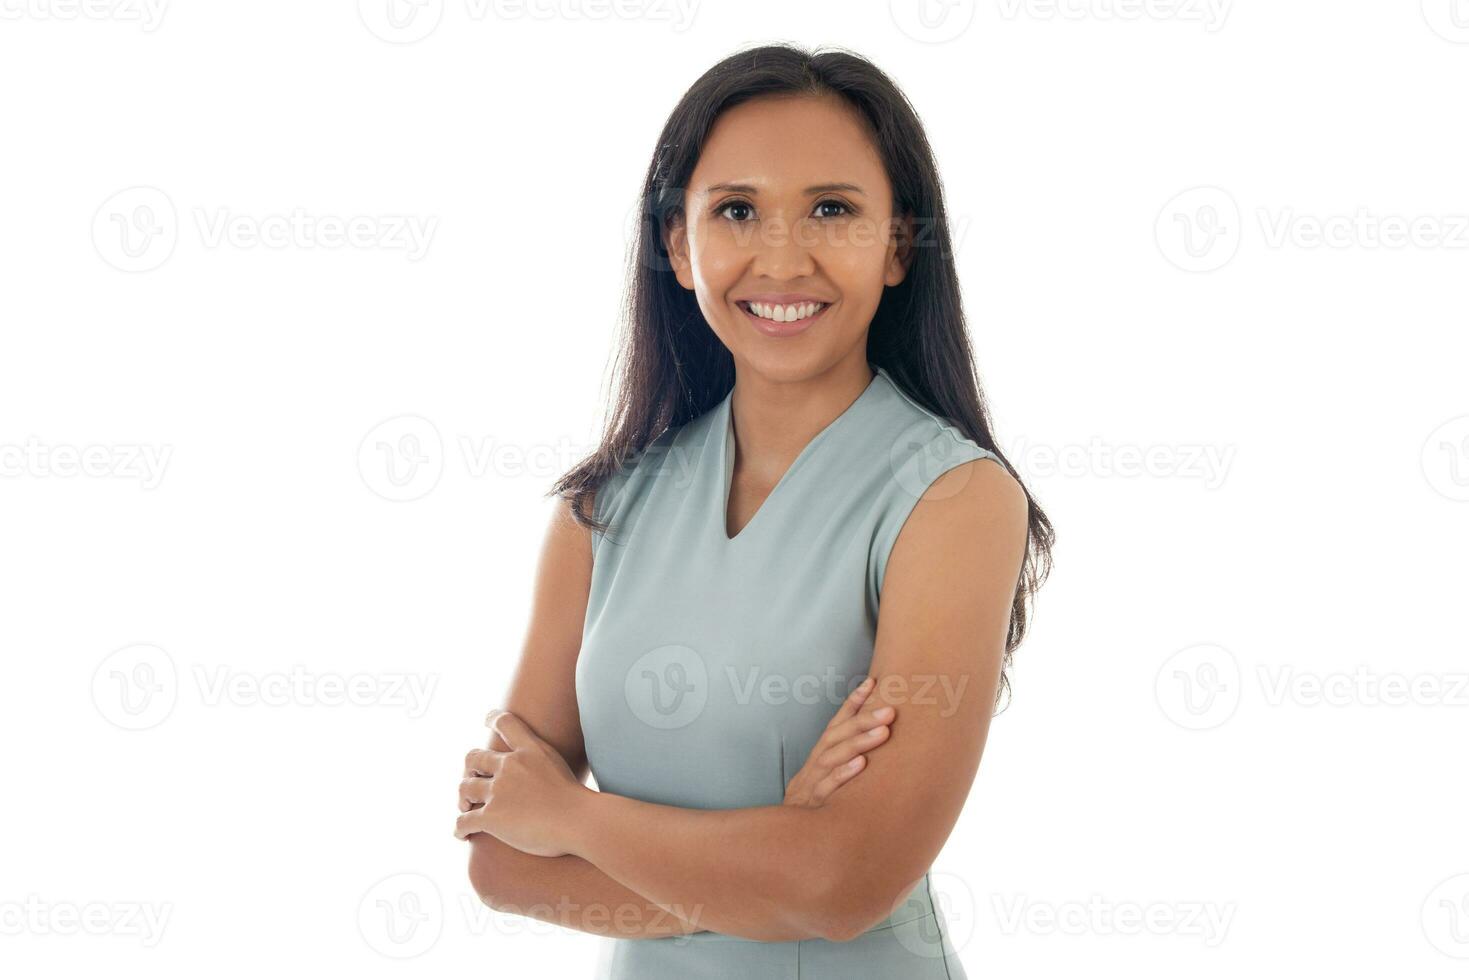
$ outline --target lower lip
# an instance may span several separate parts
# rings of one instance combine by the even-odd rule
[[[832,304],[825,305],[817,313],[801,320],[779,323],[757,316],[750,312],[742,305],[736,304],[741,311],[749,318],[757,330],[768,336],[775,337],[788,337],[802,333],[831,309]]]

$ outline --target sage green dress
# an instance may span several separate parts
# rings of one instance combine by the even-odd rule
[[[907,395],[883,368],[877,368],[866,390],[806,445],[745,527],[728,538],[725,519],[735,453],[729,395],[706,413],[664,433],[598,490],[593,513],[612,527],[593,536],[594,566],[575,688],[588,760],[599,790],[664,805],[709,809],[778,805],[833,713],[870,667],[885,567],[900,528],[927,486],[947,469],[991,454]],[[770,943],[713,933],[664,938],[606,939],[598,977],[607,980],[965,980],[927,873],[888,919],[847,943],[816,939]]]

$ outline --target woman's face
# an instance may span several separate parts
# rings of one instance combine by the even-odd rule
[[[694,292],[704,317],[738,363],[774,380],[796,380],[824,372],[847,358],[865,358],[866,333],[885,287],[900,283],[907,268],[906,222],[895,229],[891,188],[881,161],[855,113],[836,97],[760,97],[723,112],[713,127],[684,194],[684,220],[671,222],[666,243],[678,282]]]

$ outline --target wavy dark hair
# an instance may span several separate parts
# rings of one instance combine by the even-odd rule
[[[693,294],[678,284],[669,264],[664,235],[670,220],[683,212],[683,195],[708,135],[721,112],[761,96],[837,96],[857,112],[868,130],[892,186],[895,216],[907,215],[919,230],[903,282],[885,289],[868,330],[867,361],[880,366],[914,399],[951,423],[981,447],[995,453],[1023,488],[1025,483],[997,446],[968,338],[940,183],[932,150],[916,112],[892,80],[866,58],[838,49],[805,50],[791,45],[765,45],[736,52],[709,69],[684,94],[659,133],[641,192],[638,227],[628,255],[629,269],[619,341],[612,365],[616,386],[598,448],[559,479],[547,494],[566,498],[579,525],[607,530],[591,513],[596,490],[626,461],[636,458],[656,437],[705,413],[729,393],[736,379],[732,356],[706,322]],[[1027,487],[1029,506],[1027,549],[1013,603],[996,704],[1011,688],[1006,671],[1026,632],[1033,596],[1049,572],[1055,532]]]

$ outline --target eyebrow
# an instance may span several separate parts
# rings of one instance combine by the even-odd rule
[[[849,192],[861,195],[866,195],[861,187],[855,184],[838,182],[810,186],[804,189],[804,193],[809,195],[814,194],[838,191]],[[747,194],[751,196],[758,196],[759,191],[755,186],[747,184],[729,183],[718,183],[709,185],[706,189],[706,193],[710,194],[723,191]]]

